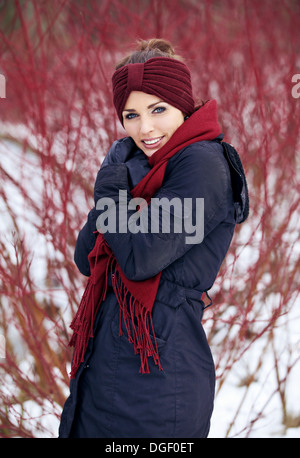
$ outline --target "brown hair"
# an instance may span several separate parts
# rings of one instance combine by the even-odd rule
[[[175,54],[175,51],[171,43],[163,39],[152,39],[148,40],[138,40],[136,50],[122,59],[116,66],[116,70],[128,64],[133,63],[144,63],[148,60],[154,57],[166,57],[173,58],[182,61],[184,60],[181,57]]]

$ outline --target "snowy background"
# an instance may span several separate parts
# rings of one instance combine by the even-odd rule
[[[108,1],[53,1],[50,8],[45,1],[6,1],[0,5],[0,73],[6,77],[6,97],[0,100],[0,404],[0,437],[56,437],[62,405],[68,393],[71,352],[67,345],[70,334],[69,325],[86,283],[72,262],[76,236],[93,204],[92,192],[96,173],[112,141],[124,134],[112,120],[110,77],[114,63],[130,49],[137,38],[161,36],[172,41],[191,67],[195,90],[205,98],[215,98],[218,102],[220,121],[227,140],[234,144],[240,153],[246,170],[250,195],[251,213],[247,222],[237,229],[232,245],[211,293],[214,305],[206,311],[203,320],[216,365],[217,382],[215,405],[209,437],[268,438],[300,437],[300,297],[299,293],[300,225],[299,194],[300,150],[300,99],[292,96],[292,76],[300,72],[300,8],[297,1],[209,1],[177,0],[161,2],[120,0]]]

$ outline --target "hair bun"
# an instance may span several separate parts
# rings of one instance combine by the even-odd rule
[[[183,60],[180,56],[176,55],[173,47],[170,42],[163,39],[153,38],[155,39],[143,40],[138,40],[136,50],[122,59],[115,67],[117,69],[121,67],[130,63],[143,63],[151,58],[156,57],[162,57],[173,58],[183,62]]]
[[[159,39],[153,38],[155,39],[145,40],[140,40],[138,43],[137,51],[158,51],[162,53],[167,57],[173,57],[174,59],[175,53],[174,49],[170,42],[167,41],[163,39]]]

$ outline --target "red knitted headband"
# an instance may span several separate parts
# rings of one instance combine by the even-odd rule
[[[175,59],[166,57],[154,57],[143,63],[128,64],[115,71],[112,78],[114,99],[113,100],[118,116],[123,125],[122,112],[129,95],[133,91],[139,91],[155,95],[171,105],[179,109],[186,115],[191,115],[195,109],[195,105],[192,92],[191,77],[189,70],[184,63]]]

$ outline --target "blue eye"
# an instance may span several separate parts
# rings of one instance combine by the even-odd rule
[[[167,109],[164,107],[156,107],[153,112],[157,113],[161,113],[165,111]]]
[[[126,115],[125,118],[129,120],[132,119],[133,119],[138,115],[134,113],[130,113]]]

